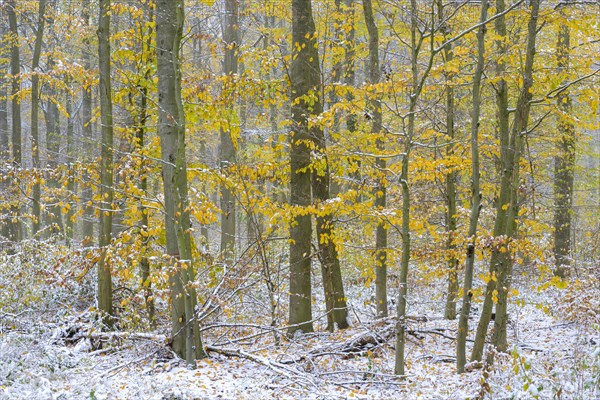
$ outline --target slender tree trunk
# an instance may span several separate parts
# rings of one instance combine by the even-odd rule
[[[399,278],[399,291],[397,305],[396,345],[395,374],[405,376],[405,345],[406,311],[408,288],[408,273],[410,257],[410,194],[408,182],[409,161],[410,153],[415,132],[415,123],[418,99],[420,94],[418,58],[419,51],[417,38],[418,24],[418,11],[417,0],[411,0],[410,18],[411,22],[411,43],[410,47],[411,57],[411,76],[412,80],[407,129],[405,133],[404,146],[400,179],[400,184],[402,188],[402,225],[401,229],[402,245],[402,251]]]
[[[558,128],[559,132],[558,145],[558,154],[555,158],[554,191],[555,204],[554,219],[554,241],[555,275],[562,278],[566,277],[570,264],[571,242],[571,217],[573,213],[573,197],[576,135],[573,124],[570,120],[572,109],[572,101],[569,93],[566,89],[557,96],[557,106],[561,114],[558,118]],[[564,22],[559,29],[557,45],[557,61],[560,74],[567,74],[569,70],[570,56],[570,27]]]
[[[67,195],[69,199],[65,216],[65,228],[66,242],[70,245],[74,238],[74,214],[76,202],[75,172],[74,167],[75,156],[74,151],[74,129],[73,116],[72,95],[70,89],[67,89],[65,95],[65,110],[67,114],[66,139],[67,153],[66,161],[67,171]],[[70,79],[67,78],[67,87],[70,87]]]
[[[6,168],[9,164],[11,157],[10,153],[9,138],[8,109],[8,91],[7,84],[8,64],[2,63],[0,66],[0,158],[3,168]],[[7,47],[7,40],[6,36],[8,29],[5,18],[0,18],[0,54],[5,54]],[[2,243],[6,239],[10,238],[10,227],[12,223],[10,217],[6,215],[2,215],[1,227]],[[3,177],[0,180],[0,190],[8,193],[10,190],[8,180]],[[5,8],[1,8],[0,11],[4,12]]]
[[[181,69],[179,57],[184,21],[184,7],[183,0],[158,0],[156,4],[156,36],[159,109],[159,122],[158,127],[161,141],[162,169],[164,188],[164,199],[167,255],[171,260],[169,281],[171,289],[172,348],[180,357],[184,358],[189,366],[195,367],[195,359],[204,357],[197,316],[195,310],[197,300],[195,290],[192,284],[195,279],[191,240],[191,225],[188,194],[187,167],[185,152],[185,117],[181,93]]]
[[[112,283],[110,261],[107,257],[107,248],[110,244],[112,236],[113,198],[113,122],[111,93],[110,40],[110,0],[100,0],[99,7],[98,38],[99,52],[99,67],[100,77],[99,81],[102,141],[101,146],[101,183],[100,222],[99,245],[101,252],[101,256],[98,266],[98,306],[103,315],[103,320],[106,325],[111,327],[113,323],[112,298]]]
[[[82,200],[84,210],[82,228],[83,244],[91,244],[94,238],[95,212],[92,203],[92,189],[89,183],[88,165],[86,165],[83,175],[84,179],[84,184],[82,188]],[[86,154],[86,149],[90,148],[93,142],[92,103],[92,96],[91,83],[83,85],[82,92],[82,107],[81,105],[82,120],[83,146],[84,160],[89,162],[92,157],[90,153]],[[84,45],[82,57],[84,61],[84,69],[89,72],[92,69],[91,54],[87,48],[91,42],[87,36],[83,40]],[[88,27],[90,23],[89,6],[89,0],[83,0],[82,7],[82,18],[84,26]]]
[[[224,49],[223,71],[226,78],[223,91],[229,97],[235,97],[235,83],[238,70],[238,50],[240,45],[238,0],[225,0],[225,7],[224,27],[223,31]],[[236,241],[236,203],[232,189],[228,183],[224,181],[221,185],[220,205],[221,209],[221,244],[220,251],[225,260],[232,262],[235,251]],[[226,112],[227,126],[221,126],[220,133],[220,167],[223,174],[228,175],[235,161],[235,149],[233,141],[234,127],[235,102],[231,101]]]
[[[508,92],[507,82],[504,78],[506,70],[505,59],[508,50],[506,40],[507,32],[505,15],[501,15],[495,21],[495,34],[499,37],[495,42],[498,56],[495,66],[495,70],[498,81],[494,84],[497,112],[498,133],[500,141],[500,150],[501,168],[499,172],[501,176],[501,188],[509,183],[504,181],[508,175],[503,172],[506,164],[508,155],[509,133]],[[488,327],[491,317],[494,302],[492,297],[496,288],[496,273],[499,260],[499,252],[493,252],[490,261],[489,280],[486,286],[486,293],[471,355],[471,361],[481,361]],[[504,234],[506,218],[504,214],[506,209],[498,208],[498,204],[506,204],[510,201],[506,193],[501,193],[497,201],[497,213],[492,236],[497,237]],[[496,0],[496,13],[500,14],[506,11],[505,0]]]
[[[140,99],[136,135],[136,145],[140,155],[144,147],[148,117],[148,88],[147,83],[151,77],[151,70],[150,66],[153,60],[150,59],[152,50],[152,41],[153,29],[151,28],[154,17],[153,8],[149,7],[148,18],[149,26],[147,34],[148,38],[146,42],[142,44],[142,53],[149,56],[144,66],[145,70],[143,82],[139,86]],[[148,319],[151,327],[156,328],[155,308],[150,277],[150,262],[147,256],[149,250],[149,237],[148,230],[149,224],[148,211],[145,206],[143,200],[139,200],[139,207],[141,214],[141,218],[140,223],[141,227],[142,255],[140,262],[141,284],[143,289]],[[148,192],[148,181],[146,169],[146,163],[142,160],[142,164],[138,187],[145,198]]]
[[[299,330],[305,332],[313,332],[311,305],[311,242],[312,226],[311,217],[305,209],[311,204],[311,180],[310,165],[312,132],[308,122],[309,116],[322,113],[322,105],[319,98],[320,70],[316,45],[315,25],[312,14],[311,0],[292,0],[292,45],[291,80],[292,98],[291,104],[292,122],[290,140],[291,179],[290,184],[290,204],[293,208],[293,215],[290,225],[290,260],[289,335]],[[314,126],[312,130],[320,128]]]
[[[334,238],[335,234],[333,223],[333,218],[330,212],[320,211],[316,213],[316,228],[318,247],[318,257],[321,264],[322,278],[323,282],[328,324],[328,330],[333,332],[335,328],[344,329],[348,327],[348,317],[339,258]],[[323,160],[325,164],[324,171],[319,168],[312,168],[312,191],[317,208],[325,207],[330,197],[330,172],[326,146],[326,141],[323,129],[315,124],[310,130],[310,134],[313,145],[313,150],[318,160]],[[309,56],[305,66],[315,73],[310,74],[311,84],[309,91],[315,89],[310,94],[313,98],[313,104],[305,114],[320,115],[324,109],[320,98],[321,76],[318,51],[311,40],[307,46],[312,46],[314,50],[305,53]],[[351,59],[346,58],[346,70],[345,83],[349,84],[355,78]],[[347,123],[355,124],[355,117],[348,115]],[[316,36],[314,29],[308,35]],[[354,129],[354,125],[346,127]],[[348,36],[353,38],[353,32]]]
[[[467,245],[466,254],[465,276],[463,286],[462,306],[460,313],[456,348],[457,372],[464,372],[466,361],[466,340],[468,333],[468,318],[470,313],[472,296],[472,285],[474,270],[476,238],[478,223],[481,207],[480,178],[479,145],[478,138],[481,101],[481,81],[485,65],[484,55],[485,51],[485,41],[486,25],[481,25],[477,32],[477,63],[473,81],[471,120],[471,159],[472,163],[471,184],[471,209],[468,236],[470,241]],[[479,23],[483,23],[487,19],[488,0],[482,0]]]
[[[7,11],[9,23],[9,27],[13,42],[11,47],[10,68],[12,77],[11,88],[11,94],[12,102],[11,106],[12,118],[12,152],[13,164],[16,169],[21,168],[22,162],[21,112],[20,103],[18,95],[20,91],[21,82],[20,71],[20,48],[15,4],[15,0],[7,0]],[[20,218],[20,195],[17,187],[14,199],[10,209],[9,226],[9,240],[14,243],[20,241],[22,237],[22,230]]]
[[[33,163],[35,169],[41,168],[40,161],[39,122],[38,124],[39,114],[39,65],[44,31],[46,0],[39,0],[38,5],[38,20],[32,62],[31,104],[31,131],[32,141]],[[40,177],[35,179],[32,190],[32,235],[37,235],[41,227],[41,206],[40,202],[41,198]]]
[[[57,105],[52,99],[56,100],[57,96],[57,91],[53,86],[49,85],[47,91],[47,96],[51,99],[47,102],[44,114],[46,123],[46,141],[48,166],[51,170],[50,175],[47,179],[48,183],[48,190],[46,195],[49,199],[50,204],[47,208],[45,216],[45,224],[52,228],[47,231],[48,235],[52,233],[63,231],[62,212],[59,202],[59,193],[61,185],[59,177],[55,173],[58,169],[60,154],[61,130],[59,109]],[[48,69],[51,70],[55,67],[55,60],[49,55],[47,63]],[[50,29],[54,21],[50,19],[48,24]]]
[[[446,193],[446,229],[448,237],[446,247],[448,254],[448,280],[447,295],[444,314],[445,318],[451,320],[456,319],[456,303],[458,295],[458,260],[455,253],[456,249],[455,240],[457,225],[457,202],[456,179],[456,173],[453,169],[451,172],[447,173],[445,179]],[[452,143],[455,137],[454,120],[455,120],[454,89],[451,82],[451,76],[447,75],[446,78],[447,82],[445,87],[446,93],[446,134],[450,143],[447,146],[447,156],[451,157],[454,151],[454,147]],[[445,21],[443,0],[437,0],[438,18],[444,36],[444,40],[448,40],[448,35],[450,32],[450,27]],[[453,50],[451,44],[447,44],[443,51],[445,63],[450,63],[453,58]]]
[[[388,313],[387,298],[387,230],[385,222],[379,221],[376,228],[375,247],[375,263],[376,311],[378,317],[387,317]],[[368,69],[369,73],[369,84],[374,85],[379,83],[381,76],[379,58],[379,31],[373,15],[372,0],[363,0],[363,11],[369,37],[368,47],[369,53]],[[386,159],[378,157],[375,162],[378,172],[374,191],[376,211],[382,211],[386,206],[386,197],[387,187],[385,175],[386,165]],[[377,136],[376,145],[378,152],[384,152],[385,144],[381,136],[382,126],[382,115],[381,102],[378,97],[370,101],[372,120],[371,132]]]
[[[536,49],[536,40],[538,29],[537,21],[539,12],[540,0],[530,0],[530,17],[528,25],[528,32],[525,65],[523,75],[523,85],[517,105],[515,119],[512,127],[511,138],[511,145],[514,150],[513,171],[510,188],[510,201],[507,225],[507,237],[513,238],[517,232],[519,208],[518,195],[518,189],[520,185],[520,170],[519,166],[523,143],[523,138],[527,133],[532,94],[533,80],[533,68]],[[503,268],[498,275],[498,302],[496,307],[493,342],[499,351],[507,351],[508,294],[512,281],[513,261],[510,250],[505,253],[506,263],[502,264]]]
[[[498,350],[506,351],[507,298],[512,275],[512,258],[510,254],[510,245],[517,226],[516,219],[518,215],[517,190],[519,186],[519,165],[522,142],[522,136],[526,133],[530,108],[531,92],[533,81],[533,64],[535,52],[535,42],[537,34],[537,23],[539,7],[539,0],[532,0],[530,4],[530,17],[528,25],[528,34],[525,64],[522,75],[523,85],[517,103],[515,119],[512,126],[506,152],[501,155],[502,168],[502,176],[499,200],[496,211],[496,221],[494,229],[494,237],[499,239],[497,244],[493,247],[490,265],[491,276],[486,289],[486,297],[478,327],[472,359],[481,360],[483,347],[488,325],[491,318],[491,306],[496,298],[496,313],[494,321],[494,333],[492,341]],[[496,8],[499,13],[501,8]]]

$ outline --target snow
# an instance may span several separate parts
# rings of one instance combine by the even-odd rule
[[[262,319],[249,313],[206,322],[203,339],[205,345],[237,352],[238,357],[213,351],[192,370],[172,355],[161,339],[169,331],[166,319],[157,331],[137,335],[115,334],[100,348],[85,332],[99,332],[92,313],[83,306],[93,298],[93,280],[61,285],[59,290],[50,288],[57,280],[49,280],[45,289],[17,284],[12,265],[0,259],[0,285],[5,289],[0,298],[0,399],[22,400],[135,399],[173,400],[178,399],[409,399],[445,400],[475,398],[496,399],[600,399],[600,313],[589,306],[596,301],[597,283],[558,289],[552,286],[540,291],[531,284],[533,278],[516,275],[514,283],[519,293],[511,299],[508,330],[509,352],[496,354],[494,363],[488,372],[473,367],[460,376],[454,371],[456,322],[443,319],[443,296],[439,291],[444,281],[429,282],[415,278],[410,284],[408,315],[419,317],[409,319],[406,352],[406,378],[401,379],[393,375],[395,353],[393,332],[384,343],[370,344],[353,355],[344,350],[351,341],[370,333],[379,337],[393,327],[394,319],[375,320],[372,299],[374,288],[356,284],[347,288],[352,325],[349,329],[332,333],[323,331],[324,320],[315,321],[316,333],[286,338],[284,329],[276,330],[280,343],[275,344],[273,327],[259,329]],[[476,302],[469,322],[472,338],[481,304]],[[390,282],[390,309],[394,310],[395,282]],[[34,309],[35,304],[25,300],[19,289],[42,305]],[[321,300],[316,298],[316,315],[322,315]],[[68,327],[80,332],[69,337]]]

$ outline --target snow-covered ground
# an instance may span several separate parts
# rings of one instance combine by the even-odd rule
[[[267,304],[265,294],[256,285],[243,301],[230,296],[219,317],[203,321],[203,343],[210,348],[209,357],[197,362],[197,368],[191,371],[164,346],[164,335],[168,333],[168,315],[162,313],[157,332],[123,332],[114,334],[100,348],[84,337],[98,332],[90,307],[94,300],[93,270],[86,257],[74,254],[67,258],[61,249],[50,246],[40,251],[22,251],[29,257],[0,255],[0,399],[44,400],[115,399],[135,400],[212,399],[539,399],[600,400],[600,276],[595,265],[580,269],[568,284],[536,273],[534,269],[516,268],[509,314],[508,340],[511,352],[497,355],[490,371],[473,368],[460,376],[454,371],[456,322],[442,319],[444,280],[432,281],[415,272],[411,277],[408,301],[409,328],[405,380],[393,375],[394,357],[393,318],[375,321],[372,303],[373,289],[356,280],[346,288],[352,322],[351,328],[333,333],[324,332],[322,316],[314,322],[316,332],[293,338],[286,338],[284,327],[275,330],[269,326],[270,318],[259,304]],[[392,275],[389,286],[390,310],[394,309],[397,286]],[[315,278],[315,315],[322,315],[324,310]],[[471,332],[476,329],[481,303],[475,302],[470,323]],[[142,312],[130,303],[127,318]],[[283,285],[278,303],[284,304],[287,297]],[[143,316],[139,314],[132,324],[142,327]],[[281,306],[277,318],[285,321],[285,309]]]
[[[221,348],[239,352],[239,357],[212,352],[209,358],[199,361],[197,370],[187,369],[181,361],[171,358],[168,350],[158,342],[141,339],[114,339],[100,350],[92,350],[86,339],[68,345],[58,338],[61,327],[59,323],[19,323],[6,314],[2,319],[0,338],[0,398],[5,399],[250,399],[385,399],[471,399],[480,397],[494,399],[600,399],[600,331],[597,325],[572,321],[552,313],[554,303],[561,300],[561,292],[555,288],[545,292],[524,292],[513,301],[509,338],[513,348],[510,354],[499,354],[489,374],[477,369],[457,376],[454,365],[454,340],[456,323],[443,320],[429,302],[413,297],[412,314],[428,316],[428,321],[411,321],[407,359],[408,377],[402,381],[392,375],[394,358],[393,339],[356,355],[346,354],[341,348],[354,338],[370,332],[381,333],[390,325],[383,321],[358,323],[356,314],[352,329],[332,334],[320,332],[289,340],[280,335],[281,343],[276,347],[271,333],[252,339],[222,344]],[[249,335],[257,331],[252,328],[232,332],[232,327],[215,328],[205,335],[205,345],[215,341],[219,334],[231,337]],[[540,307],[542,301],[549,304],[548,308]],[[471,327],[477,323],[473,317]]]

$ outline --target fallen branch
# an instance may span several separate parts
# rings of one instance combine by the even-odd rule
[[[305,376],[306,375],[297,370],[291,370],[282,363],[275,361],[249,353],[240,349],[224,348],[209,345],[205,347],[205,351],[218,353],[226,356],[246,359],[266,367],[279,374],[284,376],[289,379],[293,380],[299,378],[303,380],[307,383],[313,384],[312,380]]]

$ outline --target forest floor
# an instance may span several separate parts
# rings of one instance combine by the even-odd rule
[[[587,296],[569,300],[576,292],[551,286],[540,291],[515,279],[517,289],[511,303],[509,333],[510,354],[496,354],[494,366],[487,372],[476,368],[458,376],[455,371],[455,349],[456,321],[443,320],[438,301],[433,301],[429,286],[413,287],[410,304],[410,315],[407,351],[407,376],[403,380],[393,376],[394,356],[393,323],[392,319],[373,321],[365,287],[350,287],[349,294],[353,323],[350,329],[333,333],[323,332],[320,324],[316,323],[317,332],[290,339],[286,338],[283,331],[262,329],[247,323],[221,320],[204,333],[204,345],[210,345],[209,357],[197,362],[197,369],[191,370],[172,356],[159,335],[116,335],[100,349],[93,349],[89,339],[66,338],[68,327],[86,328],[80,316],[64,316],[61,323],[27,320],[27,315],[19,316],[0,311],[0,399],[61,399],[149,399],[377,399],[600,399],[600,330],[596,288]],[[479,304],[475,304],[470,324],[471,331],[477,326]]]

